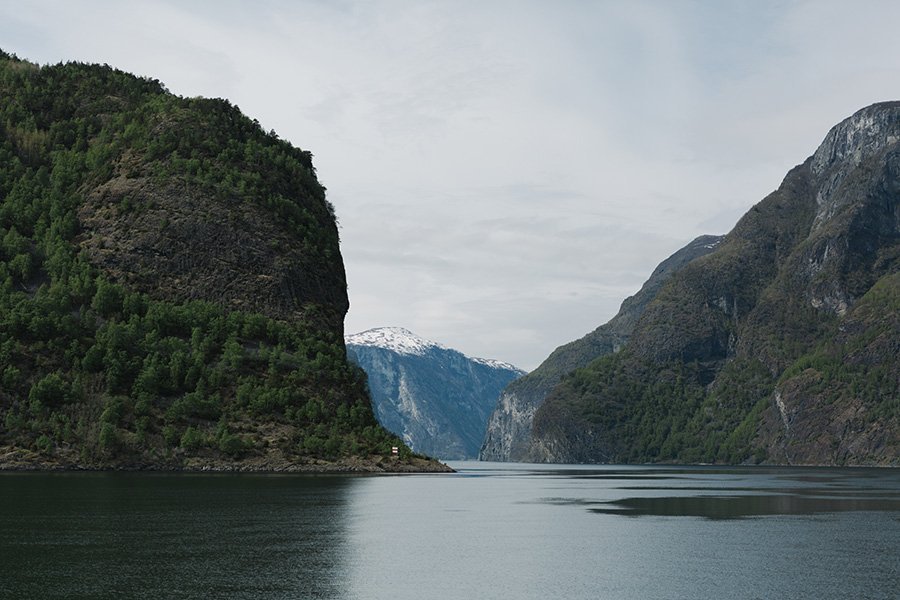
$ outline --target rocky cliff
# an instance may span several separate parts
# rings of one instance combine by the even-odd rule
[[[493,360],[470,358],[457,351],[423,339],[403,328],[379,328],[346,337],[348,357],[366,371],[375,412],[380,423],[403,439],[414,451],[444,459],[470,459],[476,457],[482,442],[488,418],[500,391],[511,381],[525,373],[509,364]]]
[[[627,343],[638,319],[665,281],[690,262],[713,251],[723,241],[721,236],[700,236],[658,265],[638,292],[623,302],[618,313],[608,322],[582,338],[558,348],[534,371],[512,383],[503,390],[489,420],[484,440],[479,455],[480,460],[538,462],[550,458],[537,451],[539,447],[533,445],[531,440],[532,424],[535,413],[546,397],[566,374],[586,365],[598,357],[617,352]]]
[[[389,458],[391,445],[404,445],[376,423],[360,371],[346,361],[342,321],[349,305],[333,209],[316,177],[310,154],[280,139],[226,101],[172,96],[157,80],[136,77],[105,66],[72,63],[40,67],[0,51],[0,419],[0,466],[26,467],[276,469],[407,469],[414,459],[404,446],[399,459]]]
[[[712,253],[687,265],[667,281],[642,313],[624,350],[571,373],[554,389],[535,415],[531,453],[549,461],[572,462],[644,461],[801,463],[806,464],[899,464],[900,449],[900,367],[897,358],[900,251],[900,102],[868,106],[833,128],[813,156],[787,174],[780,188],[751,209]]]

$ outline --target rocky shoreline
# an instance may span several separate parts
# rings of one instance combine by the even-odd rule
[[[119,460],[101,461],[82,461],[68,456],[49,456],[21,448],[5,447],[0,449],[0,471],[127,471],[208,473],[273,473],[346,474],[418,474],[455,473],[452,468],[435,460],[417,457],[403,458],[392,456],[356,456],[333,460],[310,458],[288,460],[280,457],[263,456],[249,457],[244,460],[230,461],[209,457],[191,457],[183,460],[171,459],[155,462]]]

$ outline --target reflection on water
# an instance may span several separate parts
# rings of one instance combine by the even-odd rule
[[[853,511],[875,511],[900,512],[900,488],[896,471],[887,469],[827,469],[753,468],[649,467],[637,476],[631,470],[607,469],[599,473],[587,471],[567,475],[581,479],[630,482],[639,479],[656,483],[619,485],[613,487],[616,491],[641,492],[649,496],[629,496],[608,500],[597,500],[581,498],[543,498],[538,501],[558,505],[572,504],[585,507],[593,513],[635,517],[642,516],[699,517],[716,520],[779,515],[807,515]]]
[[[702,517],[710,519],[731,519],[770,515],[807,515],[845,511],[900,511],[900,498],[825,498],[794,495],[693,496],[643,497],[626,498],[590,507],[590,511],[600,514],[616,514],[630,516],[681,516]]]
[[[12,598],[166,598],[193,597],[253,598],[268,597],[341,597],[346,581],[338,576],[346,544],[346,493],[355,480],[347,478],[227,475],[80,473],[65,474],[0,473],[0,596]]]
[[[550,466],[454,463],[458,474],[399,477],[212,475],[128,473],[0,473],[0,598],[306,598],[420,600],[424,598],[523,600],[554,598],[811,598],[816,600],[895,597],[900,573],[900,470],[754,468]]]

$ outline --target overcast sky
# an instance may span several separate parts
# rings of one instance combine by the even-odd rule
[[[102,63],[161,80],[176,95],[226,97],[261,124],[314,155],[318,174],[337,210],[352,307],[345,323],[348,334],[379,326],[401,326],[470,355],[501,359],[532,370],[557,346],[584,335],[613,316],[622,300],[636,291],[658,263],[699,234],[728,232],[741,214],[777,187],[786,172],[813,152],[830,127],[866,104],[900,97],[900,2],[722,2],[452,1],[56,2],[0,0],[0,48],[41,64],[73,60]]]

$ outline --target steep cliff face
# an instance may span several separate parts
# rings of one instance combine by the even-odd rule
[[[399,460],[388,459],[391,446],[403,444],[377,425],[359,370],[346,361],[342,321],[349,305],[333,209],[316,177],[310,154],[265,131],[226,101],[173,96],[158,82],[102,66],[71,63],[40,67],[0,52],[0,420],[0,466],[267,469],[405,469],[414,460],[404,446]]]
[[[179,301],[199,300],[214,302],[232,310],[261,313],[279,319],[302,319],[314,305],[325,329],[342,333],[344,316],[349,308],[345,278],[333,216],[322,202],[301,202],[309,220],[301,235],[285,221],[274,219],[271,209],[240,194],[217,197],[182,181],[160,180],[135,172],[133,166],[118,164],[112,178],[86,193],[86,200],[77,211],[82,230],[78,241],[87,258],[113,280],[155,298]],[[305,240],[306,230],[321,235],[325,244]]]
[[[380,423],[390,431],[398,435],[415,451],[443,459],[465,459],[477,457],[488,418],[500,391],[511,381],[524,373],[513,366],[497,361],[467,357],[459,352],[421,338],[403,328],[379,328],[346,337],[348,357],[366,371],[375,412]]]
[[[815,154],[788,174],[779,189],[750,210],[711,255],[689,264],[666,283],[641,316],[625,350],[575,372],[556,387],[534,417],[534,451],[554,461],[757,461],[817,464],[896,464],[898,460],[898,400],[900,381],[895,340],[900,336],[896,315],[900,261],[900,103],[883,103],[863,109],[831,130]]]
[[[618,313],[608,322],[582,338],[558,348],[534,371],[512,383],[503,390],[490,418],[479,456],[480,460],[505,461],[543,461],[550,457],[542,448],[532,445],[531,432],[534,415],[548,394],[559,382],[563,376],[601,356],[617,352],[627,343],[638,319],[666,280],[690,262],[713,251],[722,241],[722,236],[700,236],[659,264],[638,292],[624,301]]]
[[[772,395],[771,405],[763,414],[755,445],[766,450],[770,461],[792,464],[897,464],[900,447],[897,416],[900,411],[896,363],[900,350],[900,274],[895,273],[883,278],[847,311],[832,338],[792,366],[780,377]]]

